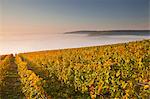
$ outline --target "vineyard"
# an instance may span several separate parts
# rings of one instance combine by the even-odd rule
[[[122,99],[150,99],[150,40],[139,41],[119,44],[108,45],[102,46],[98,46],[79,48],[67,49],[46,51],[25,53],[20,53],[15,56],[11,55],[4,55],[0,57],[0,99],[115,99],[113,98]]]

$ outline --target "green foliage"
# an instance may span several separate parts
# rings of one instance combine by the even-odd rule
[[[72,49],[58,50],[38,52],[19,54],[15,57],[12,55],[8,55],[0,56],[0,99],[61,99],[111,99],[115,98],[132,99],[148,99],[150,95],[150,40],[144,40],[142,41],[132,42],[128,43],[103,46],[88,47]]]
[[[10,57],[11,56],[4,56],[6,57],[2,59],[4,60],[0,61],[0,92],[3,90],[1,90],[4,85],[4,79],[5,79],[7,75],[6,75],[8,68],[9,70]]]
[[[20,75],[21,81],[23,88],[22,87],[22,92],[25,94],[26,98],[33,99],[48,99],[48,97],[50,98],[46,93],[43,88],[42,86],[44,86],[44,82],[43,79],[38,77],[33,71],[29,70],[28,71],[27,64],[27,63],[22,61],[22,59],[18,56],[16,56],[16,62],[18,66],[18,74]]]
[[[14,59],[13,55],[6,55],[0,63],[0,99],[16,99],[21,98],[23,99],[24,95],[21,92],[21,88],[18,75],[17,72],[17,67],[14,63]]]
[[[150,72],[149,74],[150,68],[150,40],[144,40],[142,41],[132,42],[123,44],[119,44],[104,46],[89,47],[76,49],[54,50],[55,51],[40,52],[21,54],[18,55],[25,60],[29,66],[34,72],[45,80],[47,84],[44,88],[48,94],[55,98],[86,98],[91,97],[92,99],[100,97],[107,98],[148,98],[150,85]]]

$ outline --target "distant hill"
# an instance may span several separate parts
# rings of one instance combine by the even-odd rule
[[[66,32],[63,34],[86,34],[90,36],[106,35],[142,35],[140,36],[145,35],[150,35],[150,30],[114,30],[100,31],[94,31],[86,30],[83,30],[79,31]]]

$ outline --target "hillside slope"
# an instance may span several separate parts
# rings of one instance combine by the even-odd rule
[[[19,54],[23,61],[27,62],[28,68],[34,72],[40,77],[46,81],[47,85],[42,87],[51,97],[56,98],[85,98],[91,97],[92,99],[100,97],[109,98],[148,98],[150,85],[150,39],[141,41],[126,43],[110,45],[102,46],[97,46],[80,48],[68,49],[48,51],[25,53]]]
[[[110,99],[117,98],[126,99],[130,98],[133,99],[137,98],[148,99],[150,98],[150,40],[144,40],[142,41],[132,42],[128,43],[124,43],[111,45],[99,46],[88,47],[68,49],[35,52],[25,53],[21,53],[15,56],[11,55],[7,55],[1,56],[0,61],[0,99],[7,99],[5,98],[14,99],[18,99],[22,98],[31,99],[100,99],[104,99],[108,98]]]

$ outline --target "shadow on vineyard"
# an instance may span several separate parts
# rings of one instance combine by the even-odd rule
[[[60,80],[58,80],[58,77],[54,74],[56,73],[49,73],[47,69],[47,68],[39,66],[38,65],[34,63],[29,61],[29,60],[22,57],[22,60],[27,62],[28,71],[29,70],[31,70],[37,75],[41,78],[43,78],[45,85],[44,83],[43,87],[48,94],[53,98],[60,99],[65,99],[69,97],[72,98],[82,98],[87,99],[85,98],[90,97],[89,93],[85,94],[84,92],[84,94],[79,91],[77,91],[76,92],[75,87],[72,82],[72,84],[66,84]]]
[[[0,99],[14,99],[23,98],[24,96],[21,90],[22,88],[19,75],[18,74],[17,70],[17,66],[14,62],[15,58],[14,59],[13,55],[11,55],[8,57],[9,56],[5,56],[9,58],[7,59],[6,60],[5,66],[6,64],[7,66],[7,71],[5,72],[5,76],[3,80],[2,79],[2,84],[1,88],[0,93],[1,98]]]

